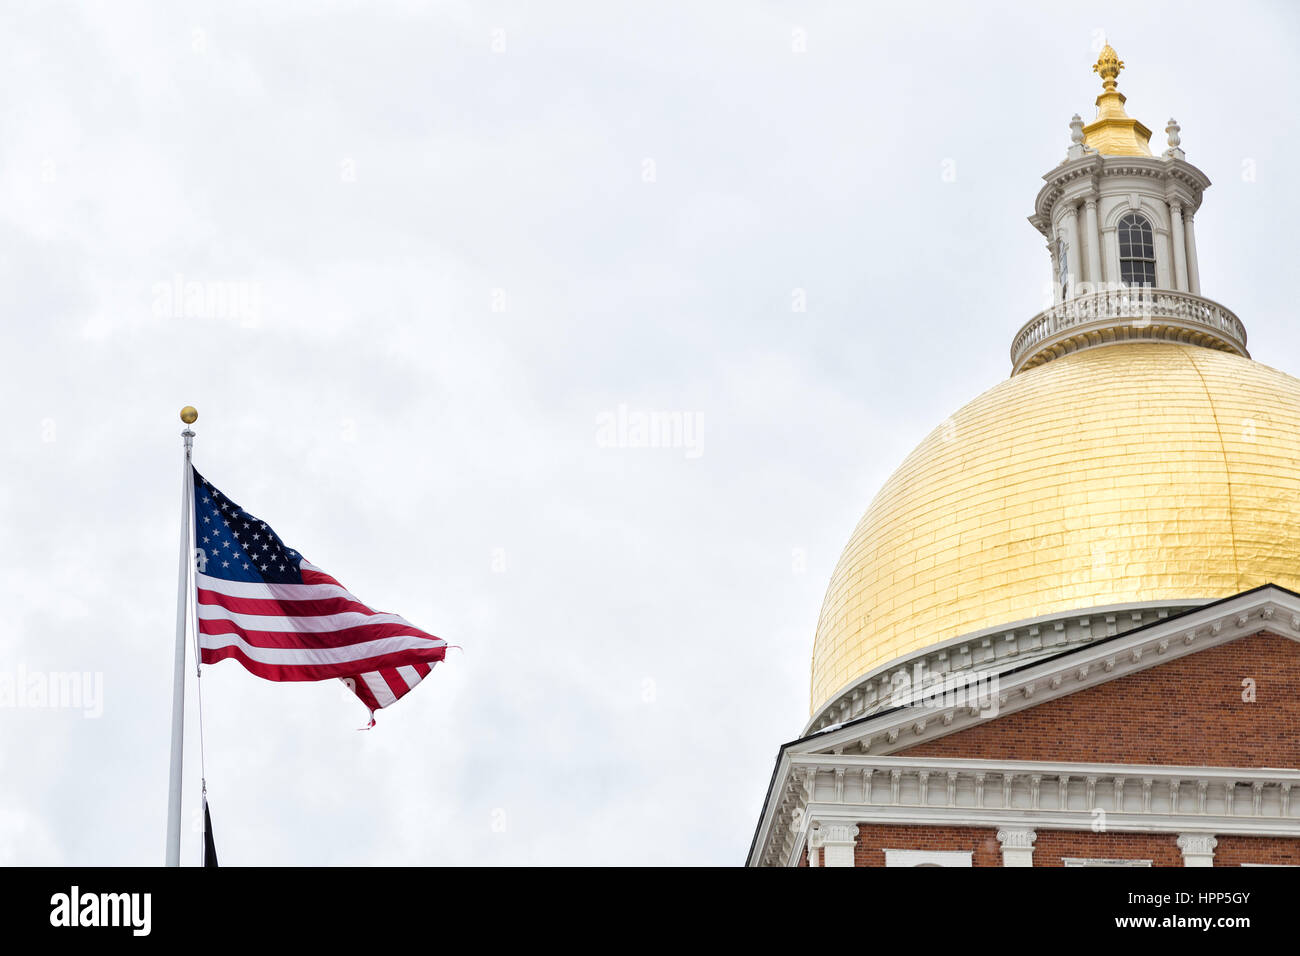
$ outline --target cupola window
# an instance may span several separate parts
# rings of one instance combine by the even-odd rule
[[[1118,233],[1121,282],[1129,286],[1155,286],[1156,276],[1153,232],[1150,222],[1140,214],[1128,213],[1118,223]]]

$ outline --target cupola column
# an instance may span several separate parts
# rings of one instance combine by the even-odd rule
[[[1199,296],[1200,290],[1199,271],[1194,230],[1194,221],[1192,213],[1189,211],[1184,220],[1189,291]]]
[[[1091,283],[1093,292],[1101,291],[1103,287],[1103,281],[1100,250],[1100,233],[1098,219],[1097,200],[1094,196],[1085,200],[1085,218],[1087,233],[1088,257],[1088,272],[1087,281]]]
[[[1047,244],[1052,267],[1051,282],[1053,304],[1060,304],[1063,300],[1063,295],[1059,279],[1060,273],[1060,264],[1058,260],[1058,244],[1055,240]]]
[[[1072,297],[1076,294],[1081,258],[1080,235],[1077,212],[1077,208],[1073,205],[1069,205],[1064,214],[1064,224],[1066,231],[1066,248],[1068,276],[1067,281],[1069,286],[1068,297]]]
[[[1175,286],[1178,291],[1189,292],[1188,279],[1187,248],[1186,237],[1182,213],[1182,203],[1177,200],[1170,200],[1169,205],[1171,216],[1171,243],[1173,247],[1175,274]]]

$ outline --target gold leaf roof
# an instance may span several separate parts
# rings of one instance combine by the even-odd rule
[[[820,616],[812,659],[811,700],[813,712],[852,681],[891,660],[963,634],[1044,615],[1132,602],[1222,598],[1269,582],[1300,591],[1300,381],[1252,360],[1207,348],[1169,343],[1126,343],[1075,352],[1013,377],[973,400],[921,443],[882,488],[855,530],[832,577]]]

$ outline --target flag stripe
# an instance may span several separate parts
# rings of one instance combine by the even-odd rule
[[[204,589],[199,591],[199,603],[221,607],[238,613],[280,616],[306,616],[353,612],[371,615],[379,613],[358,602],[340,597],[331,597],[311,600],[261,599],[229,596]]]
[[[408,691],[410,686],[405,679],[396,668],[379,670],[380,675],[386,683],[390,690],[394,695],[394,699]]]
[[[367,683],[361,675],[347,677],[342,679],[372,713],[381,707],[369,688]]]
[[[391,686],[380,673],[367,673],[362,676],[369,689],[379,703],[380,707],[388,706],[399,698]]]
[[[409,638],[411,648],[445,648],[445,643],[409,627],[387,624],[347,629],[333,632],[292,633],[281,631],[272,632],[249,630],[229,621],[200,621],[200,636],[212,639],[210,643],[222,643],[223,638],[230,635],[237,636],[250,646],[267,649],[288,648],[327,650],[347,647],[383,639]]]
[[[327,664],[297,664],[269,663],[251,658],[242,647],[230,645],[217,648],[202,648],[202,660],[206,665],[229,659],[238,661],[244,668],[258,677],[279,682],[302,682],[349,677],[359,679],[380,668],[392,668],[409,659],[412,652],[408,650],[373,658]],[[359,678],[358,671],[363,671]]]
[[[295,600],[313,600],[340,597],[355,601],[355,597],[337,583],[309,583],[251,582],[221,579],[200,573],[196,575],[199,588],[219,594],[256,599]]]
[[[415,632],[416,629],[400,616],[391,614],[362,614],[354,612],[300,616],[243,614],[214,605],[200,603],[198,610],[199,621],[231,621],[243,627],[261,630],[303,633],[320,632],[334,632],[346,629],[385,624],[397,624]]]
[[[305,584],[322,585],[330,585],[342,588],[341,584],[331,576],[313,565],[304,558],[300,563],[302,580]]]
[[[411,659],[441,660],[445,654],[445,642],[436,642],[415,636],[403,635],[327,648],[316,648],[300,646],[280,647],[265,647],[244,639],[241,634],[228,633],[214,635],[200,634],[200,647],[214,650],[229,646],[239,647],[251,659],[268,664],[325,666],[340,663],[368,661],[400,653],[407,653]]]

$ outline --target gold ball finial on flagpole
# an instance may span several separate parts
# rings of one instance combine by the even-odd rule
[[[180,418],[187,426],[192,424],[198,419],[198,411],[192,406],[186,405],[180,412]]]

